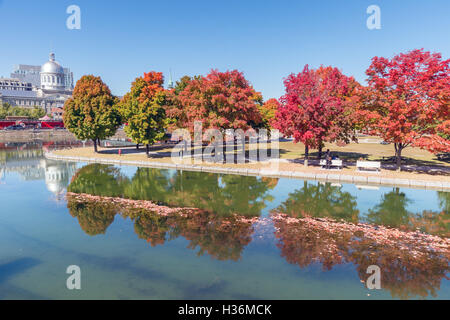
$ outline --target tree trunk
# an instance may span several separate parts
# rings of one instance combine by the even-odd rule
[[[304,166],[306,166],[307,168],[308,164],[309,150],[309,148],[306,144],[305,147],[305,155]]]
[[[98,153],[97,143],[97,139],[93,139],[94,145],[94,152],[97,153]]]
[[[149,150],[150,152],[149,148],[149,144],[146,144],[146,153],[148,158],[149,154]]]
[[[394,146],[395,146],[396,156],[396,163],[397,171],[401,171],[401,156],[403,147],[402,144],[399,144],[395,143]]]
[[[233,163],[237,163],[238,151],[238,141],[237,137],[234,137],[234,141],[233,142],[234,146],[233,151]]]
[[[139,150],[139,144],[136,144],[136,150]]]
[[[323,147],[321,143],[320,142],[318,149],[318,159],[320,160],[322,159]]]

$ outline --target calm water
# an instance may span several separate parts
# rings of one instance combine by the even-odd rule
[[[346,236],[323,228],[310,228],[302,222],[292,224],[271,220],[278,212],[297,219],[313,217],[321,221],[326,218],[352,223],[365,223],[408,231],[419,229],[424,233],[446,238],[450,237],[450,194],[436,191],[386,187],[368,189],[349,184],[332,184],[290,179],[277,179],[142,168],[50,161],[43,158],[42,143],[29,144],[4,144],[0,146],[0,244],[0,299],[326,299],[431,298],[450,299],[449,256],[429,254],[418,257],[410,251],[362,239],[356,233],[348,244],[341,241]],[[78,199],[72,193],[135,200],[149,200],[161,206],[191,208],[191,214],[165,215],[159,211],[128,207],[110,200]],[[70,265],[79,265],[82,273],[82,290],[69,291],[66,287],[66,268]],[[381,290],[368,290],[365,285],[367,267],[373,264],[380,266],[382,273]],[[258,222],[249,223],[251,217]]]

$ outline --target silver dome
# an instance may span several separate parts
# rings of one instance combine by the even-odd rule
[[[59,63],[55,61],[55,55],[52,53],[51,52],[49,61],[42,65],[41,69],[41,73],[52,73],[63,74],[64,72],[63,68]]]

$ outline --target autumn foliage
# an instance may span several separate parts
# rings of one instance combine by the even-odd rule
[[[289,75],[284,81],[285,93],[280,99],[270,99],[264,102],[262,95],[254,89],[241,72],[234,70],[223,72],[215,70],[204,76],[182,77],[173,89],[165,90],[163,73],[151,71],[136,79],[116,109],[117,102],[100,78],[85,76],[78,82],[71,99],[66,102],[64,120],[67,128],[81,139],[91,139],[95,141],[113,135],[119,123],[116,110],[120,111],[127,135],[137,144],[149,145],[162,139],[166,132],[179,128],[187,129],[193,134],[195,122],[201,122],[203,130],[212,129],[279,129],[281,133],[305,145],[305,165],[310,149],[318,149],[319,159],[325,143],[336,143],[341,146],[356,140],[357,131],[377,136],[394,145],[397,164],[400,169],[402,150],[409,146],[419,147],[433,153],[450,152],[450,60],[443,60],[440,54],[427,52],[422,49],[400,54],[392,58],[374,57],[367,71],[367,86],[360,85],[353,77],[346,76],[339,69],[330,66],[311,69],[307,64],[301,73]]]
[[[98,77],[91,75],[87,75],[78,80],[74,89],[72,97],[66,101],[64,108],[63,119],[65,127],[79,139],[84,140],[93,140],[96,153],[97,151],[97,141],[114,135],[120,124],[120,118],[116,108],[118,100],[112,95],[110,90],[106,84]]]
[[[247,129],[261,124],[262,120],[258,108],[258,102],[262,99],[260,94],[256,92],[246,79],[242,73],[236,70],[224,72],[220,72],[216,70],[212,70],[208,75],[193,78],[183,84],[183,89],[177,94],[173,95],[173,100],[171,105],[167,109],[168,116],[177,120],[176,125],[180,128],[187,128],[190,132],[194,132],[194,121],[201,121],[204,129],[214,128],[219,129]]]
[[[295,142],[301,142],[305,144],[307,156],[309,148],[319,148],[319,155],[324,143],[340,141],[347,142],[354,139],[354,122],[353,115],[358,98],[356,93],[360,85],[352,78],[344,75],[336,68],[328,67],[321,67],[317,70],[311,69],[306,65],[303,71],[297,75],[292,74],[285,79],[286,94],[281,98],[281,104],[276,115],[275,127],[279,129],[283,134],[294,137]]]
[[[271,128],[274,126],[274,122],[276,118],[276,114],[280,106],[280,104],[278,100],[273,98],[268,100],[258,108],[261,115],[263,123],[265,128]]]
[[[165,133],[165,129],[167,126],[167,119],[164,107],[166,99],[166,92],[163,87],[164,79],[161,72],[153,72],[145,73],[143,77],[139,77],[133,82],[129,93],[125,95],[120,104],[120,109],[123,119],[126,123],[125,131],[130,138],[137,144],[141,143],[147,145],[147,155],[149,152],[149,145],[163,138]]]
[[[366,72],[368,76],[368,85],[361,95],[363,102],[358,113],[360,120],[365,124],[365,128],[368,133],[378,135],[388,142],[395,144],[397,163],[400,167],[401,151],[408,146],[416,146],[435,153],[440,151],[449,152],[450,148],[449,136],[450,132],[450,60],[442,60],[441,55],[420,50],[414,50],[407,53],[399,54],[391,59],[376,57],[372,59],[372,63]]]

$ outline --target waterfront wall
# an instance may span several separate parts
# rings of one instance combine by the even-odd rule
[[[135,166],[140,167],[147,167],[165,169],[171,169],[191,171],[200,171],[204,172],[266,177],[279,178],[288,178],[304,180],[315,180],[327,182],[342,183],[351,183],[360,186],[382,186],[404,187],[422,189],[430,189],[440,191],[450,191],[450,182],[413,179],[388,178],[371,175],[363,176],[359,175],[343,174],[332,172],[317,173],[311,172],[289,171],[273,171],[264,169],[228,168],[224,167],[166,163],[145,161],[117,160],[112,159],[62,156],[51,153],[45,153],[46,158],[54,160],[94,163]]]
[[[37,140],[48,141],[78,141],[78,139],[71,133],[67,130],[42,130],[38,131],[30,130],[0,130],[0,142],[29,142]],[[126,136],[123,130],[119,130],[111,139],[125,139]]]

